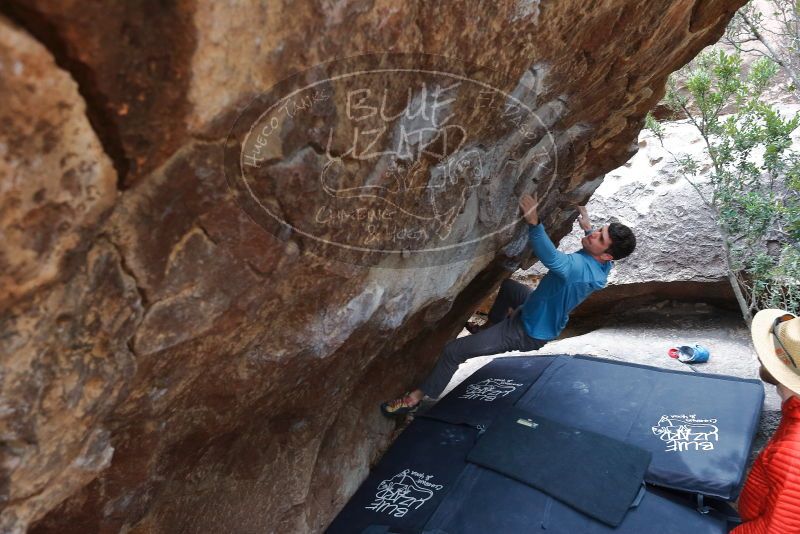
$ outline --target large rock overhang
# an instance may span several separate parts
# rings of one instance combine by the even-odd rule
[[[657,8],[638,1],[562,2],[417,2],[271,3],[258,7],[202,1],[119,3],[103,7],[83,2],[8,1],[0,9],[3,117],[0,204],[3,221],[0,344],[3,420],[0,527],[7,532],[71,532],[320,531],[356,487],[395,429],[376,412],[379,401],[421,377],[481,299],[526,258],[523,224],[513,222],[520,192],[538,191],[548,232],[556,240],[571,227],[571,202],[584,201],[598,184],[596,178],[630,158],[646,112],[662,97],[666,77],[719,37],[740,1],[674,1]],[[484,68],[483,81],[526,104],[558,150],[558,168],[532,165],[541,136],[490,128],[474,141],[496,170],[473,196],[455,190],[445,209],[467,199],[448,221],[451,236],[481,235],[480,244],[467,254],[429,260],[414,253],[364,264],[316,255],[297,234],[269,231],[242,208],[223,171],[227,134],[248,103],[280,81],[317,64],[370,51],[418,54]],[[302,197],[305,181],[291,181],[314,167],[319,146],[288,136],[271,166]],[[492,113],[469,117],[476,129],[498,122]],[[341,125],[344,109],[335,104],[327,118]],[[465,105],[452,118],[464,122],[472,111]],[[391,103],[403,107],[404,90]]]

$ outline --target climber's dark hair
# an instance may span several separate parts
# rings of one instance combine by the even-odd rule
[[[612,242],[610,247],[605,251],[609,254],[616,260],[622,259],[628,256],[634,251],[636,244],[636,240],[635,236],[630,228],[620,223],[614,222],[609,225],[608,233]]]

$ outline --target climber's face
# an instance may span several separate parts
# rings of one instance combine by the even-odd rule
[[[608,225],[596,230],[581,240],[581,242],[583,249],[593,256],[603,261],[608,261],[614,258],[606,252],[611,245],[612,241],[608,233],[609,227]]]

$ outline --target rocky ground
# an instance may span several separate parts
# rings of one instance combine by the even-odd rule
[[[700,372],[729,375],[746,378],[756,378],[758,371],[757,357],[752,347],[749,331],[737,313],[702,304],[688,304],[668,301],[642,309],[635,309],[614,316],[573,321],[560,339],[550,343],[538,351],[529,353],[511,352],[500,355],[480,357],[470,360],[460,367],[448,386],[446,393],[480,367],[497,357],[512,356],[524,354],[583,354],[689,372]],[[774,387],[765,384],[766,395],[759,429],[754,445],[751,461],[772,434],[780,419],[780,400]],[[711,356],[708,362],[690,366],[668,357],[667,350],[675,345],[699,343],[709,348]],[[476,321],[481,322],[483,317],[475,317]],[[460,335],[469,335],[465,329]]]

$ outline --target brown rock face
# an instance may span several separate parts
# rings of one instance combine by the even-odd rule
[[[86,233],[91,233],[102,213],[112,207],[116,198],[116,177],[108,159],[86,119],[86,106],[77,93],[76,84],[67,73],[57,69],[52,58],[43,46],[4,22],[3,31],[0,35],[0,58],[2,65],[0,92],[4,97],[0,116],[3,138],[0,172],[3,177],[0,210],[4,243],[0,251],[0,305],[5,306],[58,278],[66,256],[76,248],[87,250]]]
[[[97,3],[13,0],[0,6],[0,119],[0,360],[0,531],[45,533],[314,532],[324,528],[393,436],[394,425],[380,417],[376,404],[424,376],[442,347],[487,293],[526,257],[524,227],[516,218],[519,193],[538,191],[550,235],[556,239],[570,228],[570,203],[588,198],[603,174],[629,158],[646,111],[661,97],[666,76],[716,39],[742,0],[676,1],[658,7],[636,1],[394,2],[385,1],[224,3],[207,1]],[[272,128],[271,105],[289,97],[268,90],[277,83],[282,90],[319,87],[318,100],[295,99]],[[355,83],[344,75],[351,66],[372,68]],[[382,114],[358,94],[386,97]],[[436,103],[448,118],[410,111]],[[367,51],[397,53],[328,63]],[[422,89],[447,86],[452,100]],[[369,78],[387,64],[392,75]],[[430,76],[459,77],[460,86]]]
[[[126,186],[161,164],[185,141],[186,131],[185,123],[189,108],[188,98],[189,68],[196,34],[193,27],[193,4],[187,1],[163,3],[156,0],[139,1],[132,3],[89,4],[76,0],[46,0],[34,2],[12,2],[5,6],[6,13],[20,22],[50,49],[59,65],[68,70],[80,87],[82,96],[91,103],[87,115],[93,127],[101,137],[105,151],[114,163],[121,185]]]

